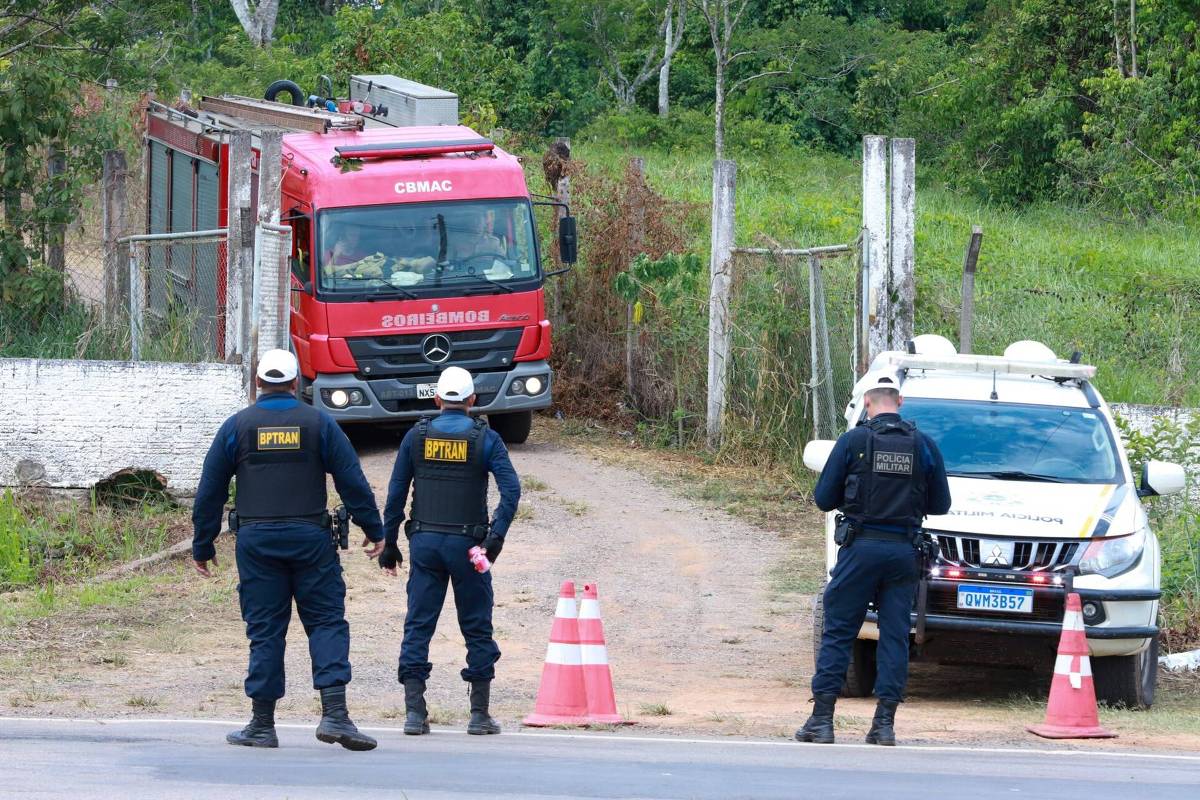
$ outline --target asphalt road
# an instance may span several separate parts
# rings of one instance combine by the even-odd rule
[[[426,737],[405,737],[396,729],[368,729],[380,739],[380,748],[370,753],[354,753],[315,741],[311,725],[280,726],[281,749],[267,751],[226,746],[222,735],[234,725],[209,721],[149,720],[41,720],[0,718],[0,796],[7,798],[269,798],[394,797],[427,800],[446,798],[731,798],[969,798],[974,799],[1019,797],[1100,800],[1152,797],[1159,800],[1200,798],[1200,755],[1137,754],[1088,751],[914,747],[881,748],[852,744],[828,746],[744,739],[687,739],[627,734],[579,734],[563,732],[510,732],[497,737],[470,737],[458,731],[438,730]]]

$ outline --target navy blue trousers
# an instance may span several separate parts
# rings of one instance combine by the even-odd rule
[[[878,699],[902,701],[908,673],[910,620],[919,573],[918,557],[913,547],[898,536],[895,542],[859,538],[850,547],[841,549],[824,594],[824,626],[820,650],[812,683],[812,694],[840,694],[854,643],[864,620],[868,605],[873,599],[877,603],[879,632],[875,693]]]
[[[468,558],[468,551],[476,542],[465,536],[417,532],[409,542],[410,570],[407,586],[408,605],[397,678],[402,682],[410,678],[427,680],[433,668],[428,658],[429,646],[444,604],[448,584],[452,584],[459,626],[467,647],[467,667],[460,672],[464,681],[491,681],[495,674],[494,666],[501,654],[493,638],[492,613],[494,599],[491,572],[477,573]]]
[[[349,659],[349,627],[344,614],[345,585],[340,561],[328,531],[306,523],[258,523],[244,527],[237,535],[236,556],[240,580],[238,589],[242,614],[250,644],[249,666],[244,691],[252,699],[275,700],[285,694],[284,654],[293,598],[308,640],[315,690],[349,683],[352,677]]]

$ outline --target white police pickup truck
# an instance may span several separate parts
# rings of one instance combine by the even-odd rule
[[[1179,492],[1185,483],[1181,466],[1151,460],[1135,478],[1107,405],[1091,382],[1095,367],[1059,359],[1041,342],[1013,343],[1001,357],[958,354],[949,340],[926,334],[913,340],[908,352],[884,352],[872,362],[871,371],[894,371],[904,396],[900,414],[936,441],[945,459],[952,497],[950,513],[927,518],[925,526],[937,545],[938,557],[928,570],[924,617],[913,611],[914,658],[947,664],[1018,665],[1050,669],[1062,624],[1066,586],[1072,584],[1081,597],[1098,700],[1144,709],[1153,703],[1157,666],[1161,552],[1139,498]],[[867,697],[873,689],[878,632],[872,610],[856,642],[844,694]],[[817,472],[823,468],[833,442],[813,440],[805,447],[804,464]],[[861,382],[845,410],[846,423],[852,428],[864,418]],[[838,553],[833,541],[834,514],[827,516],[827,571],[832,569]],[[819,647],[823,613],[817,596],[814,647]]]

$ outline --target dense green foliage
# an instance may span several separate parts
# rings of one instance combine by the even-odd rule
[[[773,123],[793,142],[851,154],[864,133],[916,136],[924,163],[941,166],[948,181],[991,200],[1015,203],[1059,197],[1092,202],[1138,215],[1163,212],[1194,219],[1200,208],[1200,52],[1197,42],[1200,2],[1195,0],[749,0],[734,38],[728,78],[730,125]],[[0,82],[56,96],[63,88],[45,80],[48,73],[73,81],[101,83],[111,76],[132,90],[154,90],[169,99],[182,87],[210,94],[228,91],[257,95],[271,79],[286,77],[315,92],[324,73],[340,88],[352,72],[390,71],[455,90],[471,123],[535,136],[570,135],[628,102],[648,113],[657,111],[657,59],[663,48],[662,25],[668,0],[513,1],[509,0],[283,0],[268,47],[252,45],[228,2],[9,0],[14,12],[40,9],[41,20],[62,26],[28,47],[29,26],[6,29],[0,45]],[[671,122],[651,132],[673,136],[673,124],[690,125],[687,111],[709,120],[714,102],[714,53],[698,4],[691,2],[670,75]],[[28,122],[44,136],[56,117],[49,107],[70,110],[70,103],[48,103]],[[628,97],[628,88],[648,64],[647,76]]]

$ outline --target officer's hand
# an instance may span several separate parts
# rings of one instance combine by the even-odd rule
[[[378,562],[381,569],[393,576],[397,576],[397,567],[403,563],[403,555],[397,544],[385,544],[381,552],[378,557]]]
[[[385,546],[385,540],[374,542],[365,536],[361,546],[366,550],[366,557],[369,559],[377,558],[383,551]]]
[[[211,571],[209,570],[207,561],[199,561],[193,560],[193,566],[197,573],[204,577],[209,578],[213,577]],[[211,563],[214,568],[218,566],[218,561],[215,553],[211,560]]]
[[[482,541],[481,545],[485,550],[488,560],[494,564],[503,549],[503,538],[490,534]]]

